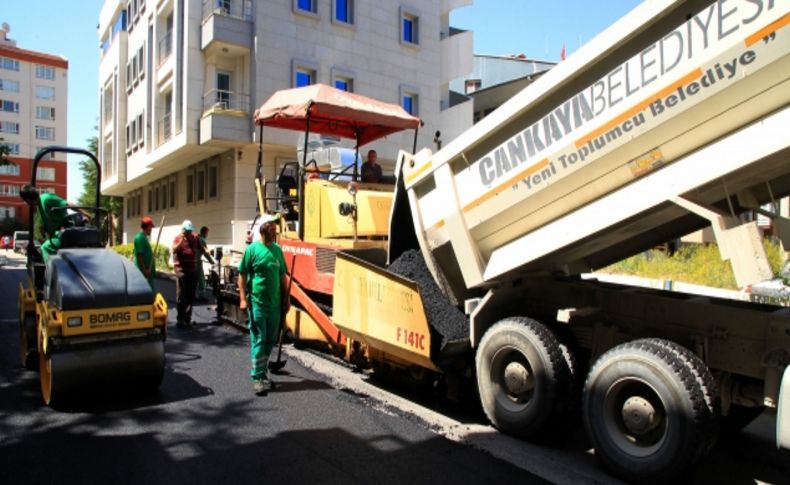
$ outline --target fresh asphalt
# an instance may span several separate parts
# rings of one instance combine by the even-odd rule
[[[194,312],[195,328],[188,330],[175,329],[173,281],[160,278],[156,283],[170,304],[165,376],[158,392],[150,395],[101,390],[81,398],[62,410],[41,405],[37,373],[21,368],[18,355],[17,288],[25,276],[22,258],[9,256],[0,267],[0,469],[0,483],[112,483],[116,484],[321,483],[454,483],[545,483],[542,479],[485,452],[442,437],[412,419],[371,405],[369,397],[335,388],[296,360],[289,361],[276,389],[263,398],[253,395],[249,378],[248,339],[243,332],[214,324],[211,304],[198,305]]]
[[[174,282],[164,277],[156,281],[171,306],[165,378],[158,392],[147,396],[100,389],[66,409],[52,409],[41,405],[37,373],[21,368],[18,355],[17,292],[24,275],[22,258],[0,250],[0,483],[115,483],[119,484],[226,483],[510,483],[620,484],[598,466],[580,425],[555,446],[541,446],[510,437],[493,429],[477,411],[436,402],[409,387],[372,378],[322,354],[285,347],[288,362],[278,388],[265,397],[254,397],[248,377],[248,338],[236,329],[213,325],[213,304],[198,305],[194,313],[196,328],[184,331],[174,328]],[[765,413],[739,435],[721,435],[711,455],[675,482],[680,483],[785,484],[790,473],[790,456],[774,449],[774,419]]]

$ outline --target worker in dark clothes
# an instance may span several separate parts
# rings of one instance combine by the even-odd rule
[[[361,178],[362,182],[366,182],[379,183],[382,178],[382,168],[377,162],[377,152],[374,150],[369,150],[367,160],[361,167]]]
[[[214,266],[215,262],[211,255],[207,245],[206,238],[208,237],[209,229],[207,226],[203,226],[200,230],[198,238],[200,249],[197,260],[197,290],[196,299],[199,301],[209,301],[206,292],[206,277],[203,264],[203,257],[205,256],[210,264]]]
[[[174,262],[174,270],[176,277],[177,321],[177,328],[187,328],[193,325],[191,318],[195,296],[197,281],[197,258],[201,254],[198,240],[193,232],[194,228],[191,221],[185,220],[182,225],[182,231],[175,238],[172,245],[172,250]]]

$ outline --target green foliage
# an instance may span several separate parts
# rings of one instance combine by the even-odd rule
[[[169,248],[165,245],[152,243],[152,248],[154,252],[157,271],[163,271],[170,268],[169,261]],[[133,243],[113,246],[112,249],[122,256],[133,262],[134,262],[133,255],[134,254]]]
[[[703,245],[699,244],[683,244],[673,256],[669,256],[661,250],[650,250],[631,257],[602,269],[601,272],[633,275],[646,278],[670,280],[721,288],[737,289],[734,276],[729,261],[722,261],[716,244]],[[777,242],[766,239],[763,242],[770,266],[775,275],[781,270],[784,259],[784,253]]]
[[[6,157],[10,154],[10,149],[8,145],[4,143],[2,138],[0,138],[0,166],[16,165],[15,164]]]
[[[98,174],[97,168],[93,161],[89,159],[79,161],[79,168],[83,176],[83,192],[77,202],[81,206],[93,207],[95,205]],[[115,230],[113,241],[117,241],[121,240],[123,230],[122,221],[123,201],[122,197],[103,196],[100,199],[100,206],[108,210],[111,214],[114,221]],[[95,136],[87,140],[88,144],[88,150],[98,156],[98,138]],[[108,234],[106,218],[102,223],[102,234]]]

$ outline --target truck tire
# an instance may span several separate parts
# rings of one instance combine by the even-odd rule
[[[38,370],[38,364],[37,342],[36,331],[36,319],[35,314],[29,313],[25,313],[20,316],[20,322],[19,326],[20,334],[20,356],[22,366],[29,370]]]
[[[703,360],[688,348],[669,340],[661,339],[650,339],[650,342],[668,349],[676,353],[679,358],[683,359],[692,371],[704,395],[707,408],[702,417],[704,422],[706,441],[700,449],[700,454],[697,458],[697,461],[708,454],[713,448],[718,438],[722,426],[721,401],[718,386],[710,370]]]
[[[544,438],[563,422],[573,407],[573,375],[571,367],[572,359],[567,348],[563,349],[559,340],[546,326],[532,319],[521,317],[503,319],[491,327],[484,335],[479,344],[476,356],[476,366],[478,389],[484,412],[493,425],[504,432],[524,438]]]
[[[649,338],[619,345],[602,355],[594,364],[585,383],[582,410],[585,427],[599,460],[614,474],[628,481],[664,482],[680,473],[702,455],[709,439],[708,407],[703,389],[692,366],[676,347]]]

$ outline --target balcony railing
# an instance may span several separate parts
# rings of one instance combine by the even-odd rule
[[[173,131],[172,122],[172,113],[167,113],[157,121],[157,146],[164,144],[172,138]]]
[[[252,20],[252,0],[203,0],[203,22],[213,15],[218,15],[230,17],[248,21]]]
[[[158,42],[158,66],[160,66],[171,56],[173,48],[172,35],[172,31],[168,31]]]
[[[203,101],[203,107],[204,113],[210,111],[223,111],[225,110],[249,113],[250,107],[250,95],[226,90],[213,89],[204,94]]]

